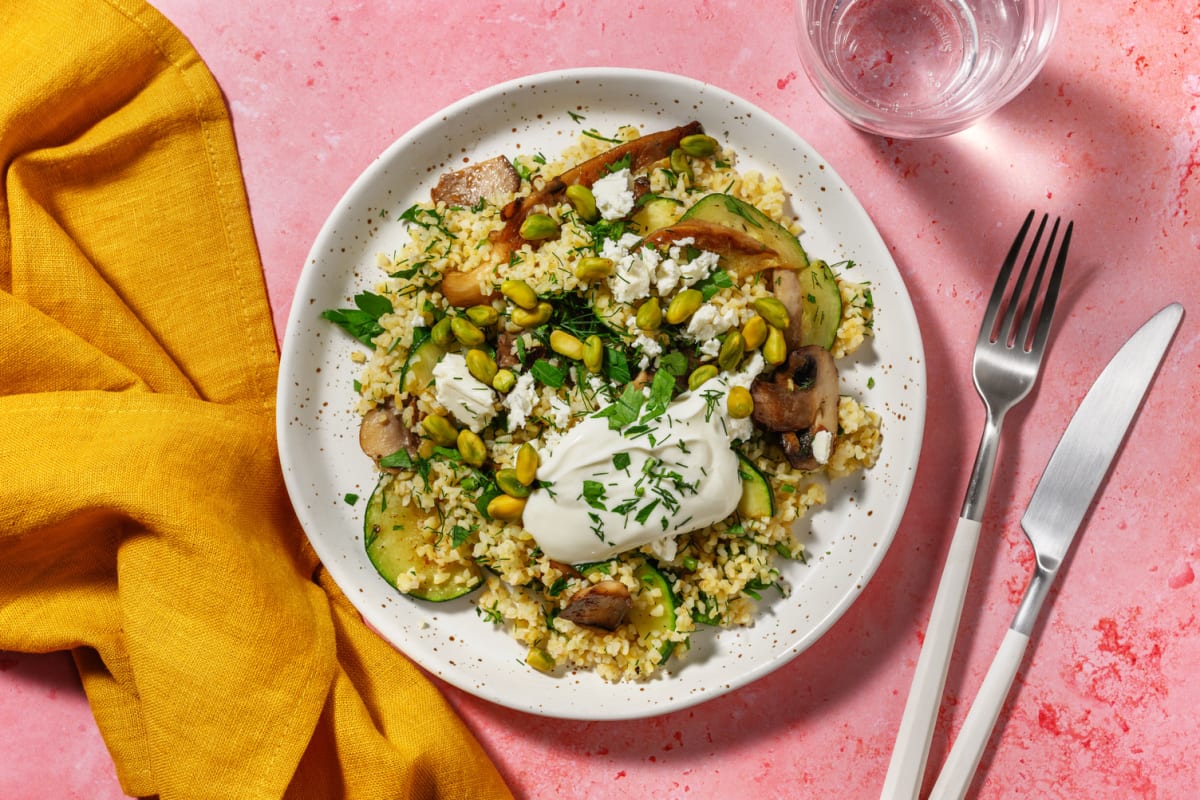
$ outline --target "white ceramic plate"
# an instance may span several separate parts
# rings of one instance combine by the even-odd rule
[[[727,692],[779,668],[816,641],[857,597],[887,551],[905,507],[916,468],[923,430],[925,398],[924,356],[918,326],[904,284],[874,226],[846,185],[799,136],[763,111],[716,87],[669,74],[623,69],[584,69],[538,75],[496,86],[453,105],[405,134],[363,172],[328,218],[313,247],[295,293],[282,354],[277,420],[280,454],[287,486],[301,523],[329,572],[371,626],[432,674],[472,694],[525,712],[574,719],[617,719],[645,717],[683,708]],[[376,477],[372,463],[359,451],[353,382],[361,370],[349,356],[362,346],[318,316],[324,309],[347,306],[353,295],[377,283],[376,253],[396,249],[404,240],[403,225],[393,220],[412,203],[426,198],[441,172],[499,154],[562,152],[585,127],[612,134],[621,124],[635,124],[646,134],[695,120],[739,153],[739,167],[780,175],[806,232],[800,237],[808,252],[834,263],[850,258],[858,264],[847,276],[873,284],[877,336],[843,367],[844,387],[882,414],[884,440],[881,460],[870,472],[833,484],[828,505],[805,522],[809,563],[783,563],[783,574],[793,589],[786,599],[768,590],[753,628],[695,633],[689,655],[653,681],[612,685],[585,671],[550,677],[524,665],[524,648],[477,615],[469,597],[439,605],[404,597],[380,579],[364,553],[361,517]]]

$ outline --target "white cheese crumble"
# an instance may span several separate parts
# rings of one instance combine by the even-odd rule
[[[494,391],[470,374],[463,355],[455,353],[447,353],[433,369],[437,401],[462,424],[467,425],[474,433],[483,430],[496,413]]]
[[[698,255],[690,261],[681,265],[681,281],[685,287],[689,287],[701,280],[708,277],[718,266],[718,254],[708,251],[700,251]],[[673,247],[671,251],[672,258],[678,260],[682,254],[682,249],[678,253]],[[679,244],[690,244],[691,240],[680,239]]]
[[[529,416],[538,400],[534,377],[529,373],[521,373],[518,378],[512,390],[505,396],[503,404],[508,412],[507,429],[510,434],[524,427]]]
[[[827,430],[819,430],[812,438],[812,452],[815,460],[822,465],[827,464],[832,452],[832,445],[833,437],[831,432]]]
[[[643,334],[639,334],[634,342],[634,347],[641,352],[641,358],[639,361],[639,369],[645,369],[650,365],[651,361],[662,354],[662,346],[658,340]]]
[[[608,277],[608,284],[614,298],[618,302],[631,303],[648,296],[653,274],[660,259],[656,251],[650,248],[641,248],[634,252],[629,251],[641,240],[636,234],[626,234],[619,240],[606,240],[601,250],[601,256],[614,260],[614,273]]]
[[[646,546],[657,559],[663,562],[669,562],[674,560],[678,552],[678,538],[674,534],[651,542]]]
[[[754,352],[741,370],[731,374],[723,381],[726,385],[726,396],[731,388],[738,386],[749,389],[753,382],[765,368],[766,364],[764,359],[759,352]],[[725,413],[726,430],[731,441],[747,441],[754,432],[754,426],[751,418],[734,418]],[[723,398],[723,410],[728,411]]]
[[[603,219],[611,221],[625,217],[633,210],[635,203],[635,197],[631,187],[632,176],[629,169],[625,168],[606,175],[593,183],[592,189],[598,211]]]
[[[705,303],[689,318],[686,335],[696,342],[705,342],[716,337],[738,324],[738,313],[733,309],[721,310],[711,303]]]
[[[571,415],[571,408],[569,404],[556,396],[550,397],[550,408],[551,420],[556,427],[561,430],[566,429],[569,423]]]

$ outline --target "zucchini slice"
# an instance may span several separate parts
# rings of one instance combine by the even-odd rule
[[[749,459],[738,453],[738,473],[741,480],[741,498],[737,507],[739,514],[751,518],[770,518],[775,512],[775,503],[772,489],[769,480]]]
[[[433,381],[433,370],[445,353],[444,349],[427,337],[423,342],[411,350],[403,368],[400,384],[405,392],[415,394],[430,385]]]
[[[841,295],[833,273],[824,261],[810,260],[797,238],[789,231],[752,205],[728,194],[712,193],[702,198],[683,215],[680,221],[701,220],[723,225],[747,234],[775,252],[789,269],[795,273],[798,282],[801,314],[800,346],[816,344],[828,349],[833,345],[842,315]]]
[[[458,598],[476,589],[482,582],[482,569],[473,561],[463,561],[448,567],[438,565],[419,553],[420,546],[434,543],[438,533],[436,524],[413,505],[402,505],[395,481],[385,475],[376,486],[368,503],[364,519],[364,538],[367,555],[381,576],[392,586],[396,586],[399,575],[414,574],[418,579],[417,586],[404,593],[422,600],[441,602]],[[445,536],[437,547],[449,546],[449,537]]]
[[[680,202],[672,198],[660,197],[653,197],[645,202],[642,206],[632,217],[632,221],[638,225],[638,230],[642,235],[646,235],[675,223],[680,217]]]
[[[643,589],[657,589],[659,593],[658,602],[662,604],[664,612],[661,616],[651,616],[651,610],[657,603],[648,605],[645,601],[635,600],[628,613],[628,621],[634,625],[640,637],[676,630],[676,599],[665,576],[656,568],[648,563],[644,563],[636,569],[634,574]],[[672,655],[676,642],[667,640],[659,650],[659,664],[663,663]]]

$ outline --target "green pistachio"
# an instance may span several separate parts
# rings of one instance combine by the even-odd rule
[[[568,201],[583,220],[590,223],[598,220],[600,216],[594,195],[590,188],[581,184],[574,184],[567,187],[565,193]]]
[[[641,304],[636,312],[635,323],[640,330],[647,331],[655,331],[661,326],[663,316],[658,296],[652,296]]]
[[[516,279],[506,279],[500,285],[500,293],[524,310],[532,310],[537,307],[539,299],[536,293],[524,280]]]
[[[451,317],[451,328],[455,339],[465,347],[474,347],[483,344],[486,340],[485,334],[466,317]]]
[[[612,259],[598,256],[588,256],[580,259],[576,264],[574,271],[575,276],[581,281],[588,283],[604,279],[612,274],[615,266]]]
[[[583,347],[583,355],[582,359],[587,370],[591,373],[599,373],[603,365],[604,355],[604,347],[603,342],[598,335],[593,334],[589,336],[584,340]]]
[[[491,383],[492,387],[499,392],[506,393],[512,390],[516,382],[516,377],[514,373],[507,369],[498,369]]]
[[[717,356],[717,364],[722,370],[731,371],[737,367],[745,353],[744,339],[739,331],[732,330],[727,333]]]
[[[499,318],[499,314],[496,309],[489,305],[479,304],[466,309],[465,314],[472,323],[481,328],[490,326],[495,324]]]
[[[749,417],[753,413],[754,405],[753,398],[749,390],[742,386],[733,386],[727,394],[727,409],[730,417],[737,419]]]
[[[717,377],[718,373],[718,368],[712,364],[705,364],[695,369],[690,375],[688,379],[688,389],[694,391],[707,381]]]
[[[516,457],[515,472],[517,478],[524,486],[530,486],[536,478],[537,470],[540,464],[540,458],[535,448],[530,443],[524,443],[519,449]]]
[[[506,468],[496,471],[495,476],[495,480],[497,485],[506,495],[517,498],[527,498],[531,491],[529,485],[523,483],[519,480],[516,469]]]
[[[755,310],[771,325],[777,328],[787,330],[790,320],[786,306],[775,297],[764,297],[754,300]]]
[[[782,330],[774,326],[769,326],[767,337],[762,347],[762,354],[767,364],[778,365],[787,360],[787,345]]]
[[[717,142],[713,137],[703,134],[693,134],[682,138],[679,144],[679,148],[686,154],[690,156],[702,158],[712,156],[716,150]]]
[[[486,351],[476,348],[472,348],[465,355],[466,366],[471,375],[484,384],[491,385],[498,371],[498,366],[495,360]]]
[[[531,311],[523,308],[514,308],[510,314],[510,318],[513,323],[523,328],[533,328],[544,324],[550,320],[553,310],[552,306],[548,303],[543,301],[536,304],[535,309]]]
[[[421,423],[426,436],[439,446],[452,447],[456,445],[457,441],[458,431],[446,417],[436,414],[432,414],[425,417]]]
[[[670,324],[679,324],[687,320],[700,308],[704,301],[703,294],[697,289],[687,289],[678,293],[671,301],[665,313],[665,320]]]
[[[762,346],[767,337],[767,330],[768,326],[764,318],[760,315],[756,315],[746,322],[741,331],[744,347],[746,351],[752,351],[757,349]]]
[[[559,330],[555,330],[550,335],[549,343],[552,350],[557,353],[573,360],[582,360],[584,351],[584,345],[578,338],[569,333]]]
[[[518,520],[522,515],[526,502],[525,498],[519,498],[506,494],[500,494],[489,501],[486,508],[488,516],[496,520],[508,522]]]
[[[528,215],[523,221],[519,229],[519,234],[523,239],[532,241],[548,239],[558,235],[560,228],[559,223],[551,216],[541,213],[534,213]]]
[[[456,441],[459,452],[464,462],[476,467],[481,467],[487,459],[487,450],[483,439],[469,429],[464,429],[458,432]]]

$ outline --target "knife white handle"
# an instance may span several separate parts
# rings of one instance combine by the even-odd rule
[[[960,516],[955,530],[937,591],[881,795],[882,800],[916,800],[923,779],[938,709],[940,705],[952,650],[958,627],[982,523]]]
[[[1025,633],[1009,628],[991,665],[954,743],[928,800],[961,800],[966,794],[1024,655],[1030,637]]]

